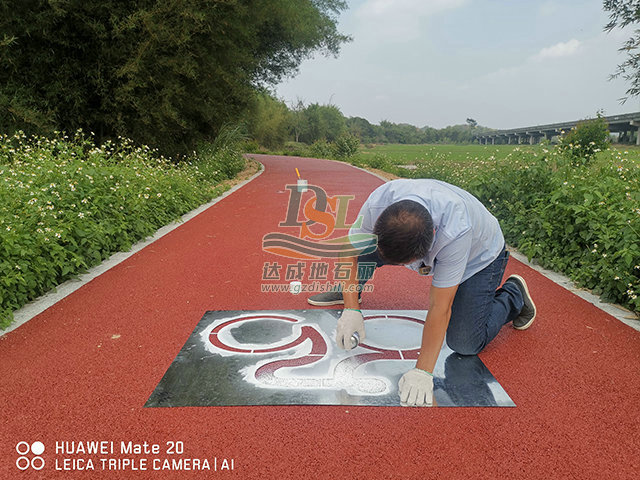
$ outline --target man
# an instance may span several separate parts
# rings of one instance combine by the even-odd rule
[[[351,336],[357,331],[361,340],[365,339],[364,319],[359,308],[360,299],[357,290],[357,262],[375,262],[378,267],[386,264],[403,265],[421,274],[433,276],[429,298],[428,312],[423,330],[420,354],[415,367],[403,375],[399,382],[401,404],[411,406],[431,406],[433,401],[433,370],[445,337],[449,348],[463,355],[477,354],[494,338],[505,324],[512,322],[515,329],[526,330],[535,319],[536,309],[523,278],[512,274],[499,289],[508,258],[502,233],[497,220],[473,195],[455,186],[436,180],[402,180],[390,181],[376,189],[369,197],[360,211],[363,220],[361,226],[350,230],[350,235],[365,233],[377,235],[378,247],[374,253],[346,259],[351,265],[350,276],[342,292],[329,292],[308,298],[310,304],[320,306],[344,304],[345,308],[338,321],[336,341],[340,348],[351,349]],[[370,277],[359,280],[364,284],[372,275]]]

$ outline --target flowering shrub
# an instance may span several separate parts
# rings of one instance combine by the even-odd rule
[[[176,164],[146,147],[135,147],[126,139],[97,146],[79,132],[72,138],[65,136],[51,140],[39,137],[27,137],[21,133],[11,136],[0,136],[0,327],[8,327],[14,310],[80,272],[100,262],[115,252],[129,249],[132,244],[221,193],[219,182],[236,174],[243,166],[242,157],[232,144],[222,145],[202,157],[194,156],[191,160]]]
[[[501,149],[482,149],[483,154],[450,155],[433,149],[421,158],[388,159],[380,166],[394,174],[407,177],[440,179],[462,187],[477,196],[499,220],[508,243],[516,247],[530,258],[534,258],[544,266],[564,273],[581,286],[591,289],[605,300],[618,303],[640,314],[640,169],[640,151],[633,152],[613,150],[593,154],[590,165],[575,169],[575,162],[566,162],[566,150],[559,148],[550,150],[544,147],[523,149],[516,147],[504,156]],[[418,169],[411,171],[396,167],[405,163],[413,163]],[[476,146],[469,146],[470,151],[478,151]]]
[[[563,132],[559,140],[558,151],[562,153],[576,165],[584,165],[589,163],[595,154],[609,148],[609,132],[607,123],[599,113],[596,119],[588,120],[579,123],[568,132]]]

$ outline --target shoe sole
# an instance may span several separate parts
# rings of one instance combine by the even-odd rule
[[[326,306],[343,305],[344,303],[343,299],[331,301],[316,301],[309,298],[308,297],[307,301],[310,305],[317,306]],[[359,298],[357,303],[361,303],[362,299],[360,298]]]
[[[517,275],[512,275],[508,278],[515,278],[519,280],[523,286],[526,294],[530,301],[534,311],[533,316],[527,323],[521,326],[512,326],[516,329],[521,330],[526,330],[531,326],[535,319],[537,315],[537,309],[531,297],[526,281],[521,276]]]

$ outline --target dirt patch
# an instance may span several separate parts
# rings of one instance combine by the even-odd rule
[[[399,179],[402,178],[398,176],[388,172],[378,169],[367,167],[360,167],[365,170],[369,171],[378,175],[388,180],[392,180]]]
[[[248,179],[258,172],[261,168],[261,164],[249,157],[245,157],[245,168],[240,172],[232,179],[226,180],[219,184],[225,187],[225,191]]]

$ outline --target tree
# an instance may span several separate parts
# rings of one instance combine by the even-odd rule
[[[268,92],[261,92],[255,95],[246,114],[246,123],[249,136],[260,145],[270,148],[274,148],[282,146],[287,138],[288,128],[290,121],[290,113],[285,103],[272,97]]]
[[[304,121],[305,129],[302,134],[301,140],[308,144],[321,140],[325,140],[331,142],[335,141],[346,129],[346,125],[345,118],[337,107],[333,105],[320,105],[315,103],[309,105],[304,111]]]
[[[621,77],[628,81],[631,85],[626,92],[627,96],[621,99],[623,104],[630,96],[638,96],[640,93],[640,54],[637,49],[640,47],[640,30],[636,29],[631,37],[619,50],[627,53],[627,59],[619,65],[617,71],[609,77],[614,78]],[[617,27],[621,29],[640,21],[640,2],[637,0],[604,0],[603,5],[604,10],[610,12],[609,22],[605,27],[605,31],[609,32]]]
[[[295,102],[290,110],[290,129],[294,136],[294,139],[296,143],[300,141],[300,137],[303,133],[305,129],[305,123],[304,112],[305,108],[304,102],[301,98],[297,97]]]
[[[0,88],[0,131],[8,133],[17,129],[46,134],[54,129],[74,130],[78,128],[94,131],[101,140],[121,135],[157,147],[167,154],[185,153],[201,140],[213,137],[225,123],[237,121],[248,107],[256,87],[272,85],[296,71],[301,61],[316,52],[337,55],[341,44],[350,39],[337,31],[337,14],[346,8],[346,2],[339,0],[99,0],[11,0],[0,2]]]
[[[346,120],[346,124],[349,132],[353,135],[359,138],[361,142],[370,143],[376,141],[376,131],[375,126],[371,125],[369,121],[363,118],[359,117],[351,117]]]

